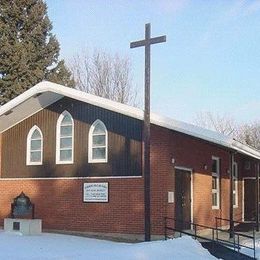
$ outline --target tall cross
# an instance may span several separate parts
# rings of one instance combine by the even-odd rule
[[[166,42],[166,36],[162,36],[151,38],[151,27],[150,23],[145,25],[145,39],[143,40],[132,42],[130,44],[130,48],[145,47],[145,99],[144,122],[144,126],[143,130],[144,140],[144,194],[145,216],[145,241],[151,241],[151,235],[150,224],[151,220],[150,213],[150,67],[151,49],[151,45],[159,43]]]

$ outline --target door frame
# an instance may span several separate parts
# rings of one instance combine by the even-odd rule
[[[243,223],[245,221],[244,218],[245,211],[244,206],[244,198],[245,200],[244,194],[245,190],[244,189],[244,183],[245,179],[251,179],[255,180],[257,178],[255,177],[243,177],[242,180],[242,219]]]
[[[191,182],[190,180],[190,185],[191,201],[190,207],[191,217],[191,221],[193,224],[193,202],[194,198],[193,194],[194,196],[193,191],[193,169],[191,168],[180,166],[174,166],[174,170],[177,169],[177,170],[181,170],[190,172]],[[193,230],[193,225],[191,225],[191,229]]]

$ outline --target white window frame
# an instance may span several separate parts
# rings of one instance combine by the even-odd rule
[[[97,119],[91,126],[89,130],[88,143],[89,143],[88,148],[88,162],[91,163],[107,163],[108,161],[108,133],[107,129],[105,125],[101,120]],[[101,146],[105,148],[105,158],[103,159],[93,159],[93,141],[92,136],[93,138],[93,133],[94,129],[97,124],[102,124],[105,130],[105,146]]]
[[[66,110],[60,114],[60,115],[57,121],[56,128],[56,164],[73,164],[74,160],[74,120],[71,114]],[[61,137],[60,135],[61,123],[65,115],[69,115],[71,117],[72,125],[72,149],[72,153],[71,160],[67,161],[61,161],[60,158],[60,149],[61,151],[60,144]]]
[[[217,162],[217,172],[212,172],[212,177],[216,177],[217,179],[217,188],[215,189],[211,188],[212,190],[211,194],[218,194],[217,195],[217,205],[213,205],[212,203],[212,209],[219,209],[220,205],[220,158],[218,157],[212,156],[212,160],[216,160]],[[211,196],[211,204],[212,202],[212,195]],[[211,184],[212,186],[212,183]]]
[[[26,165],[42,165],[43,157],[43,135],[41,129],[36,125],[34,125],[30,130],[27,136],[27,141],[26,158]],[[42,152],[41,153],[40,161],[36,162],[32,162],[31,159],[31,141],[32,135],[36,129],[37,130],[38,130],[40,134],[41,145],[40,150],[36,150],[38,151]]]
[[[234,195],[235,193],[235,201],[233,201],[233,208],[238,208],[238,166],[237,162],[234,162],[233,165],[233,191],[232,191]]]

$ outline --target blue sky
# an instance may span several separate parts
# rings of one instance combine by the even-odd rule
[[[132,41],[143,39],[144,35],[144,24],[150,22],[152,27],[152,36],[167,35],[167,43],[152,46],[151,108],[153,112],[192,123],[197,113],[207,111],[235,118],[238,122],[249,122],[260,118],[260,0],[213,1],[165,0],[151,1],[66,0],[47,0],[49,18],[53,23],[53,31],[56,35],[61,45],[61,57],[68,62],[75,53],[85,48],[92,48],[102,49],[112,53],[117,53],[129,56],[132,62],[134,81],[143,94],[144,48],[130,49],[128,44]]]

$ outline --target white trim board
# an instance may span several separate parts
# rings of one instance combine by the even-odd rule
[[[187,171],[193,172],[193,169],[191,168],[179,166],[174,166],[175,169]]]
[[[143,178],[143,176],[105,176],[101,177],[101,176],[96,177],[92,176],[94,177],[47,177],[29,178],[31,177],[25,178],[0,178],[0,181],[16,181],[41,180],[74,180],[91,179],[130,179],[134,178],[138,179],[139,178]]]
[[[22,94],[0,107],[0,133],[5,131],[27,117],[40,110],[52,104],[64,96],[100,107],[112,111],[132,117],[141,120],[145,119],[143,110],[103,98],[86,93],[78,90],[46,81],[43,82],[39,83]],[[241,153],[255,158],[260,160],[260,151],[257,150],[247,145],[242,144],[231,137],[226,136],[219,133],[176,120],[151,113],[151,123],[163,127],[214,143],[237,151]]]

